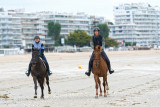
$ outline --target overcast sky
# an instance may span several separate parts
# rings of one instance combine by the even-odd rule
[[[148,3],[152,5],[153,6],[157,5],[160,6],[160,0],[0,0],[0,7],[2,7],[6,10],[11,9],[26,8],[24,9],[28,12],[43,11],[66,12],[73,13],[80,12],[84,12],[88,14],[93,15],[102,16],[113,21],[113,7],[123,3],[135,3],[139,2],[144,3]]]

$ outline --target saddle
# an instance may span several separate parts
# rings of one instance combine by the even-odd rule
[[[44,60],[40,57],[39,57],[43,64],[45,68],[46,69],[47,69],[45,60]]]

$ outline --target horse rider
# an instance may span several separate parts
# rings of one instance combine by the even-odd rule
[[[94,37],[93,35],[90,41],[90,45],[92,48],[93,50],[95,46],[96,47],[98,45],[102,46],[102,50],[101,54],[102,56],[105,60],[107,64],[108,68],[110,74],[114,73],[114,70],[111,70],[111,66],[110,61],[105,52],[104,53],[105,43],[105,39],[101,36],[99,32],[100,32],[100,31],[99,27],[95,27],[93,31],[94,31]],[[88,72],[86,72],[84,73],[88,76],[90,76],[93,63],[94,58],[93,60],[94,56],[94,52],[93,52],[90,59],[89,64],[89,68]]]
[[[53,73],[50,71],[48,62],[44,54],[44,47],[43,43],[40,42],[40,37],[39,36],[35,36],[34,39],[34,43],[32,45],[32,50],[36,49],[40,50],[39,57],[41,57],[45,62],[47,71],[49,76]],[[25,73],[28,77],[29,76],[31,71],[31,69],[32,63],[31,65],[32,58],[31,61],[30,61],[28,69]]]

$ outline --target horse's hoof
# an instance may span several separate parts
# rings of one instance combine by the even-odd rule
[[[51,90],[50,92],[47,93],[50,94],[51,94]]]
[[[95,96],[95,99],[98,99],[98,96]]]
[[[99,94],[99,96],[102,96],[102,94]]]
[[[34,98],[37,98],[37,95],[35,95]]]
[[[107,97],[107,95],[104,95],[104,97]]]

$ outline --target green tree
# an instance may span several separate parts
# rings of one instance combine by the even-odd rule
[[[106,39],[109,35],[110,29],[109,31],[108,25],[104,23],[105,24],[98,24],[98,26],[100,29],[100,34]]]
[[[58,23],[54,23],[53,21],[49,21],[48,26],[48,36],[52,38],[55,42],[55,46],[58,46],[60,43],[60,39],[61,25]]]
[[[106,38],[105,45],[106,43],[106,47],[116,47],[121,43],[118,42],[116,42],[118,41],[112,38],[108,38],[110,37]]]
[[[69,34],[68,36],[68,40],[67,38],[66,43],[69,45],[73,45],[71,46],[75,45],[81,47],[85,46],[89,46],[90,42],[90,40],[91,36],[86,33],[85,31],[81,30],[78,30],[74,31],[75,32]]]
[[[108,25],[115,25],[111,22],[108,22]]]
[[[49,21],[48,24],[48,34],[47,34],[50,38],[51,36],[53,40],[54,34],[54,22],[53,21]]]

